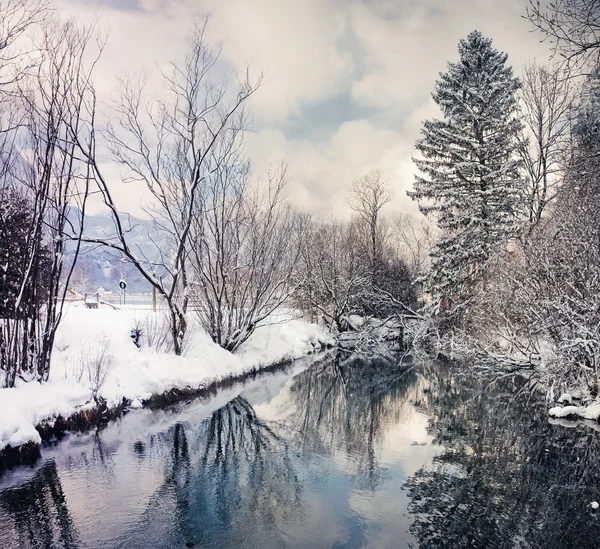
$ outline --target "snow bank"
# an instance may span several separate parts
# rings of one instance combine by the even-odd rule
[[[571,405],[554,407],[549,410],[549,414],[551,417],[558,418],[577,417],[592,420],[600,420],[600,401],[597,401],[590,404],[579,406]]]
[[[0,390],[0,451],[8,445],[16,447],[29,442],[40,443],[40,436],[34,427],[43,421],[50,421],[59,416],[68,417],[80,411],[93,407],[92,391],[94,381],[87,366],[104,349],[106,369],[99,377],[104,378],[98,393],[110,407],[117,406],[125,399],[131,401],[133,406],[140,406],[144,400],[172,389],[198,388],[229,377],[239,375],[274,364],[299,358],[333,341],[320,327],[297,319],[278,318],[276,324],[259,328],[234,356],[213,343],[206,333],[194,325],[187,353],[181,357],[147,348],[137,349],[130,337],[131,326],[154,313],[131,310],[89,309],[73,304],[68,309],[57,334],[50,379],[47,383],[19,382],[15,388]]]

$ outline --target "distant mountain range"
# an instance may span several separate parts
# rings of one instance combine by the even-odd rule
[[[133,293],[147,293],[151,291],[151,286],[139,273],[136,268],[117,251],[98,245],[82,243],[80,254],[70,285],[79,293],[88,292],[95,292],[99,287],[108,291],[119,292],[119,281],[124,279],[127,283],[127,291]],[[122,214],[123,225],[128,229],[127,240],[129,245],[139,258],[151,263],[158,263],[160,259],[159,247],[155,243],[156,241],[164,253],[168,248],[153,222],[149,220],[140,219],[128,214]],[[84,227],[84,236],[91,238],[108,239],[116,234],[113,219],[109,213],[102,215],[86,215]],[[77,224],[81,214],[79,210],[73,209],[69,215],[73,222]],[[76,243],[71,241],[67,246],[66,253],[67,258],[73,254]]]

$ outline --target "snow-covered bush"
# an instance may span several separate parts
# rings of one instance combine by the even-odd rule
[[[99,394],[108,377],[109,371],[114,362],[114,358],[110,352],[110,340],[106,337],[104,337],[92,345],[82,348],[79,357],[79,371],[81,380],[85,379],[90,389],[92,398],[97,402],[99,398]]]
[[[173,338],[171,332],[172,326],[168,311],[158,311],[156,312],[143,312],[135,316],[131,322],[131,336],[133,340],[136,333],[135,341],[131,342],[141,348],[145,347],[153,349],[160,353],[169,353],[174,352]],[[196,323],[191,322],[183,337],[180,341],[180,351],[182,355],[188,350],[195,330],[199,328]]]
[[[158,351],[168,351],[170,348],[171,339],[169,319],[167,315],[160,311],[158,312],[146,313],[136,317],[132,323],[131,329],[140,335],[139,345],[155,349]]]
[[[479,354],[500,357],[509,362],[529,364],[538,363],[540,359],[540,343],[546,336],[544,325],[538,321],[533,322],[530,316],[529,309],[532,303],[530,297],[523,290],[523,281],[527,280],[526,268],[522,248],[516,244],[511,251],[499,255],[490,264],[485,279],[475,287],[465,314],[465,330],[473,340]]]

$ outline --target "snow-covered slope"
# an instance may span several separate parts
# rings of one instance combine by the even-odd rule
[[[47,383],[21,382],[13,389],[0,389],[0,451],[8,445],[15,447],[31,441],[41,442],[35,425],[58,416],[67,417],[81,410],[93,407],[92,390],[94,382],[87,365],[104,350],[106,351],[106,375],[98,394],[107,401],[109,407],[119,405],[124,397],[138,407],[151,396],[163,393],[172,389],[197,388],[228,377],[240,375],[252,370],[301,357],[324,345],[333,343],[332,338],[318,326],[294,319],[259,328],[235,355],[215,345],[200,328],[193,326],[191,340],[185,356],[179,357],[169,353],[159,353],[150,348],[137,349],[130,337],[131,326],[144,321],[143,317],[154,313],[143,311],[102,309],[90,310],[75,304],[69,307],[58,331],[50,378]]]

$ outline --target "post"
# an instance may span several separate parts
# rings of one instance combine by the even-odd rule
[[[126,281],[122,279],[122,280],[119,281],[119,286],[122,292],[123,302],[123,306],[127,305],[126,304],[126,289],[127,285]]]

